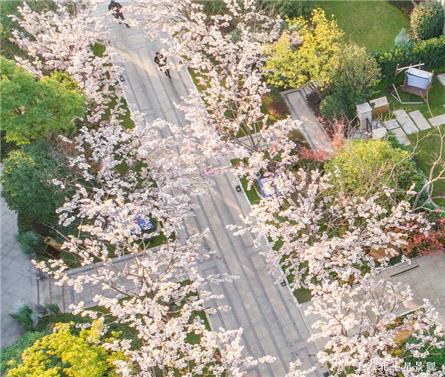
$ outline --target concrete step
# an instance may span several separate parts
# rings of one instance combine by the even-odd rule
[[[398,122],[401,126],[405,132],[406,134],[410,134],[417,133],[419,130],[409,116],[405,110],[398,110],[394,111],[394,113]]]
[[[431,128],[431,126],[427,120],[419,110],[417,110],[409,113],[410,117],[412,118],[416,125],[420,130],[426,130]]]
[[[445,124],[445,114],[441,114],[441,115],[430,118],[429,119],[429,123],[430,121],[431,125],[435,127],[440,126]]]

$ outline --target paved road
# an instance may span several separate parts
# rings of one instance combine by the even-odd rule
[[[304,319],[287,288],[275,285],[267,271],[264,259],[254,247],[252,238],[248,235],[242,238],[233,236],[226,228],[227,224],[240,223],[239,215],[249,213],[249,205],[244,195],[233,190],[238,180],[231,174],[216,176],[216,188],[214,194],[196,199],[197,208],[196,215],[187,225],[187,233],[210,229],[208,247],[217,252],[212,259],[201,266],[202,273],[228,273],[241,277],[235,282],[211,288],[218,293],[223,293],[226,299],[226,303],[232,307],[232,311],[209,317],[213,328],[222,327],[228,329],[243,327],[245,345],[248,353],[254,356],[271,355],[277,358],[276,362],[269,366],[261,366],[250,371],[249,376],[284,376],[290,362],[300,357],[306,366],[311,365],[311,357],[307,354],[316,352],[309,347],[306,340],[309,335]],[[133,28],[128,29],[116,24],[113,28],[113,42],[125,61],[125,77],[127,88],[127,98],[133,109],[144,113],[147,121],[161,118],[176,124],[184,124],[183,114],[175,107],[194,85],[186,70],[172,73],[173,79],[169,80],[159,72],[153,61],[154,53],[163,47],[159,42],[148,41],[140,30]]]
[[[16,239],[17,231],[17,217],[15,213],[9,210],[3,198],[0,198],[0,208],[1,226],[0,230],[1,266],[0,286],[1,292],[1,323],[0,344],[2,347],[13,343],[23,332],[19,325],[8,314],[14,312],[18,305],[25,303],[32,304],[37,302],[37,294],[36,281],[29,258],[23,254]]]

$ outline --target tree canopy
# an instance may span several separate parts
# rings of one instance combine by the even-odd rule
[[[380,80],[380,69],[375,59],[367,53],[366,48],[351,44],[346,44],[339,53],[339,64],[331,86],[329,90],[330,94],[324,98],[321,104],[320,110],[323,116],[329,119],[337,118],[344,116],[350,119],[355,115],[356,109],[356,105],[370,99],[375,93],[376,88]]]
[[[2,195],[11,209],[42,223],[52,223],[56,221],[55,210],[61,206],[63,202],[64,195],[59,188],[52,184],[51,180],[62,177],[67,174],[67,167],[64,159],[59,152],[46,141],[39,141],[29,145],[25,145],[22,149],[11,152],[8,157],[4,162],[3,174],[1,178],[3,188]]]
[[[343,33],[334,20],[327,19],[323,10],[315,9],[309,22],[301,17],[288,21],[288,30],[284,32],[277,42],[267,47],[265,52],[268,57],[265,67],[267,82],[271,85],[285,88],[298,87],[312,81],[323,87],[327,86],[331,81],[339,63],[339,54],[341,47],[341,40]]]
[[[406,192],[414,182],[418,189],[422,187],[424,178],[417,168],[415,164],[410,158],[409,152],[391,146],[390,142],[383,140],[355,140],[347,143],[343,149],[338,152],[332,160],[327,163],[326,170],[332,174],[332,181],[336,188],[356,196],[368,196],[376,193],[383,187],[388,187],[396,190],[397,193]]]
[[[85,99],[72,80],[65,74],[57,72],[48,77],[37,78],[11,61],[0,57],[0,94],[2,98],[2,105],[0,113],[0,121],[2,125],[2,129],[6,131],[6,140],[21,144],[26,144],[43,137],[48,137],[54,134],[71,132],[75,129],[74,118],[81,117],[85,114]]]

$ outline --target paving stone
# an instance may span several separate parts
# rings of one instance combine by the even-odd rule
[[[391,130],[397,128],[401,127],[400,126],[396,119],[391,119],[383,122],[384,126],[387,130]]]
[[[401,128],[397,128],[392,130],[391,131],[396,137],[399,142],[403,145],[407,146],[411,144],[408,138],[404,132]]]
[[[429,121],[433,127],[434,125],[435,127],[440,126],[445,124],[445,114],[441,114],[441,115],[430,118],[429,117]]]
[[[373,139],[381,139],[385,137],[387,133],[387,129],[383,127],[381,127],[372,130],[372,135]]]
[[[431,126],[427,120],[419,110],[417,110],[409,113],[410,117],[412,118],[416,125],[420,130],[426,130],[431,128]]]
[[[405,132],[406,134],[410,134],[417,133],[419,130],[409,116],[405,110],[397,110],[393,112],[398,122]]]

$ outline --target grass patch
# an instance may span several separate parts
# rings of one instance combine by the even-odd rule
[[[294,295],[299,303],[302,304],[310,301],[312,296],[311,297],[311,292],[309,289],[302,287],[295,290],[294,291]]]
[[[248,199],[251,204],[256,204],[260,202],[261,198],[256,186],[257,185],[252,185],[251,189],[249,191],[248,187],[248,183],[247,179],[244,177],[240,179],[242,187]]]
[[[103,44],[99,42],[95,42],[95,44],[91,46],[91,49],[94,55],[98,57],[103,57],[105,53],[106,49],[106,46]]]
[[[364,1],[356,0],[351,1],[318,1],[314,2],[314,7],[318,7],[324,9],[327,16],[333,16],[342,30],[345,32],[345,39],[365,47],[370,51],[375,51],[389,48],[394,46],[394,40],[396,36],[402,28],[408,29],[409,23],[409,19],[402,11],[385,0]]]
[[[427,118],[445,113],[445,89],[436,76],[433,78],[433,84],[428,97],[429,107],[431,110],[431,114],[426,103],[418,104],[400,104],[391,94],[394,88],[389,87],[380,94],[387,97],[390,104],[391,112],[399,109],[403,109],[408,112],[418,110]],[[421,97],[405,93],[399,90],[400,97],[404,102],[422,101]],[[403,78],[401,75],[396,84],[397,85],[402,83]]]
[[[417,147],[414,158],[418,166],[428,175],[434,161],[440,153],[440,146],[441,142],[440,137],[440,133],[445,134],[445,125],[441,126],[441,127],[419,132],[420,133],[408,135],[410,142],[415,146],[417,142]],[[445,206],[445,181],[439,181],[434,184],[433,196],[440,198],[434,201],[439,205]],[[442,159],[445,165],[445,157],[443,154]],[[436,169],[439,170],[440,166]]]

